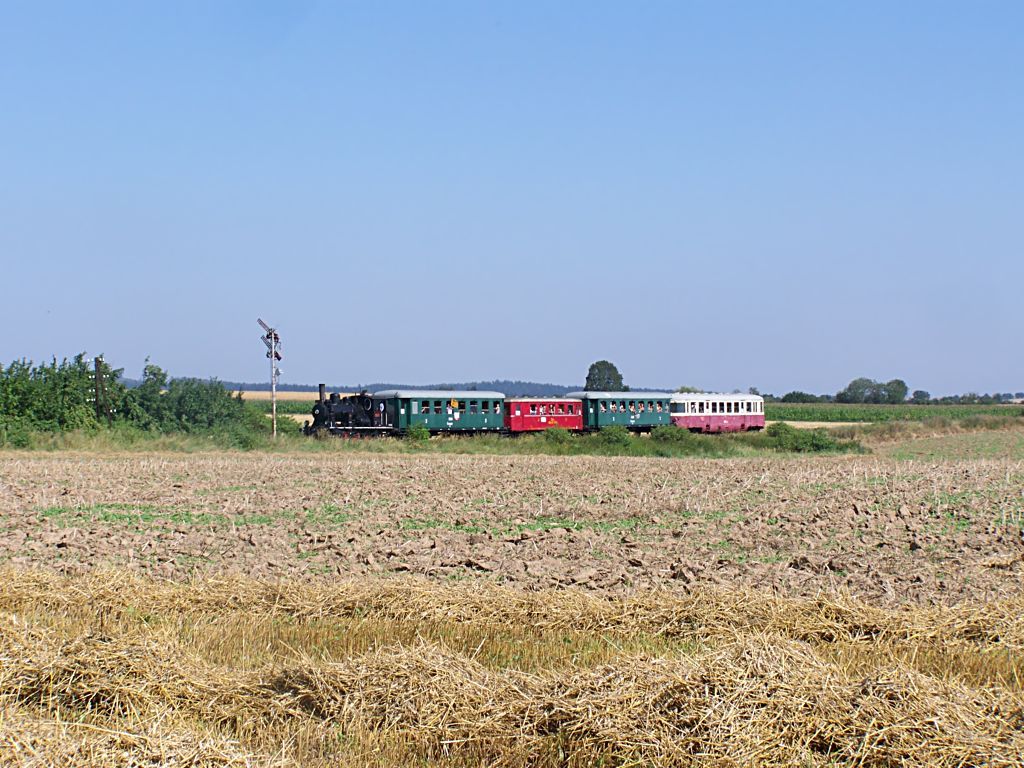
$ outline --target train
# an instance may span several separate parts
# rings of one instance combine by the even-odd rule
[[[305,423],[303,433],[310,436],[333,435],[348,437],[367,437],[405,434],[412,429],[426,429],[431,434],[496,434],[516,435],[558,428],[576,433],[591,432],[618,425],[634,432],[645,433],[657,427],[676,427],[707,434],[759,430],[765,427],[764,399],[756,395],[708,393],[626,392],[574,391],[563,397],[517,397],[494,391],[459,390],[397,389],[343,395],[334,391],[328,396],[322,383],[311,413],[312,420]]]

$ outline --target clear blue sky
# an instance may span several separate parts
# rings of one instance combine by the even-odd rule
[[[284,381],[304,383],[512,378],[581,383],[590,361],[610,358],[633,386],[838,390],[854,377],[902,378],[934,393],[1024,389],[1020,307],[1024,276],[1024,2],[567,2],[563,3],[43,2],[0,3],[0,255],[2,270],[0,361],[99,352],[137,376],[147,355],[174,374],[258,381],[267,375],[256,315],[278,324],[285,342]]]

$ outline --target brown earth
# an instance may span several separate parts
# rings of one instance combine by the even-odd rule
[[[76,574],[111,565],[168,579],[228,572],[263,578],[326,578],[416,574],[441,581],[482,579],[531,589],[567,586],[625,594],[654,586],[684,593],[698,587],[754,587],[796,597],[841,589],[881,606],[920,602],[953,603],[1022,593],[1024,465],[1017,461],[924,462],[858,457],[796,459],[686,460],[533,456],[153,454],[0,454],[0,563]]]

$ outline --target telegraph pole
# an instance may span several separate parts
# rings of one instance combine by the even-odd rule
[[[268,350],[266,355],[270,362],[272,417],[272,437],[276,440],[277,434],[276,385],[281,372],[276,363],[282,359],[280,351],[281,342],[279,335],[275,329],[267,325],[262,319],[258,318],[257,322],[266,332],[261,338]]]

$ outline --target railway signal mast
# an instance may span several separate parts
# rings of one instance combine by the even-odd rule
[[[265,323],[262,319],[258,318],[257,322],[266,333],[260,337],[267,348],[266,356],[270,360],[271,370],[272,431],[273,436],[276,440],[277,432],[276,386],[281,372],[276,363],[283,358],[280,352],[281,342],[280,337],[277,331]]]

